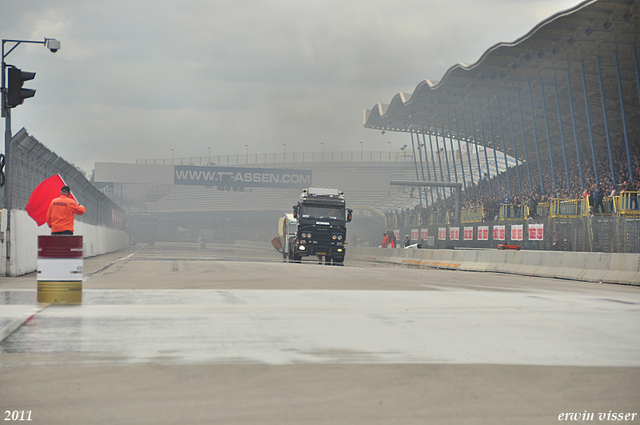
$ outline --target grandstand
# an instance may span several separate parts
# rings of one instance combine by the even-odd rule
[[[587,0],[569,10],[551,16],[515,42],[497,44],[488,49],[477,62],[471,65],[458,64],[451,67],[439,82],[424,80],[411,94],[399,93],[387,104],[379,103],[364,113],[364,128],[410,133],[413,150],[427,157],[426,140],[451,140],[449,158],[457,145],[493,153],[494,161],[502,155],[509,169],[490,168],[489,155],[476,154],[478,176],[471,164],[458,157],[456,163],[463,173],[455,173],[454,179],[465,184],[462,223],[451,223],[452,200],[442,196],[423,207],[387,215],[387,225],[408,232],[418,227],[424,235],[437,232],[438,238],[431,237],[428,245],[452,247],[497,247],[510,227],[520,244],[531,248],[623,252],[639,252],[640,218],[638,183],[640,176],[640,76],[637,47],[640,41],[640,0]],[[521,232],[541,225],[550,230],[542,240],[523,238]],[[432,173],[417,179],[428,181],[452,181],[451,174]],[[479,238],[480,230],[487,231],[486,223],[493,223],[494,238]],[[458,237],[459,226],[469,225],[464,239]],[[514,157],[513,166],[506,160]]]

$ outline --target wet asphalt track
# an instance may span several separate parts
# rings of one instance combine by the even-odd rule
[[[355,379],[363,385],[377,378],[360,374],[363,368],[373,368],[384,375],[398,366],[424,369],[450,367],[451,378],[441,385],[442,389],[463,378],[466,368],[498,369],[476,387],[519,388],[523,385],[506,376],[503,385],[493,381],[507,370],[541,370],[535,376],[572,374],[574,382],[590,382],[590,374],[610,370],[610,388],[600,375],[600,385],[587,384],[604,401],[618,390],[611,408],[631,410],[640,396],[640,384],[625,381],[640,374],[640,290],[636,287],[591,284],[508,275],[413,269],[374,265],[348,260],[344,267],[324,266],[308,260],[300,264],[283,263],[276,252],[243,244],[232,246],[211,245],[203,249],[196,245],[159,244],[154,247],[134,247],[122,252],[86,260],[83,304],[76,306],[37,306],[34,275],[0,281],[0,325],[7,335],[0,345],[1,378],[10,385],[2,385],[0,400],[10,400],[17,409],[21,370],[31,383],[40,382],[43,375],[59,369],[65,377],[78,375],[70,370],[106,367],[122,373],[124,367],[197,368],[284,367],[327,376],[340,387]],[[517,413],[507,410],[516,423],[541,423],[562,412],[549,404],[531,412],[524,408],[520,422]],[[470,406],[458,410],[467,423],[491,423],[501,411],[499,405],[484,414]],[[320,414],[302,402],[281,423],[316,423]],[[346,420],[352,414],[348,395],[341,396],[343,416],[338,408],[330,423],[374,423],[363,414],[360,422]],[[406,423],[423,423],[437,408],[407,416],[413,407],[407,406],[402,412],[392,409],[383,417],[414,418]],[[589,408],[577,393],[574,400],[567,393],[571,380],[563,383],[565,403],[581,411]],[[388,396],[388,401],[405,398],[416,389],[416,382]],[[292,380],[279,373],[270,380],[275,388],[288,388]],[[67,409],[57,406],[59,420],[74,419]],[[258,411],[265,423],[279,423],[275,418]],[[227,417],[229,423],[244,423],[243,415]],[[431,423],[457,423],[436,415]],[[82,417],[83,423],[102,423],[100,419]],[[142,411],[135,416],[140,423],[160,423],[142,420]],[[387,381],[392,385],[399,377],[392,374]],[[415,372],[405,381],[412,382],[420,374]],[[163,397],[172,397],[159,389]]]

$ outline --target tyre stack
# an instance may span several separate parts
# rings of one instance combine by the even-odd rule
[[[52,236],[38,236],[38,263],[37,278],[38,284],[37,299],[38,303],[57,304],[80,304],[82,300],[83,262],[83,241],[82,236],[66,236],[52,235]]]

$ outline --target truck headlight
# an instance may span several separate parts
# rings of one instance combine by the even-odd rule
[[[304,251],[306,249],[304,245],[300,245],[299,248],[300,251]]]
[[[336,240],[337,238],[336,234],[335,236],[334,234],[332,237],[333,240]]]

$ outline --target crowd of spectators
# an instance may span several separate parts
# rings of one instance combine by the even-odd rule
[[[578,165],[577,155],[567,158],[568,172],[564,169],[564,161],[560,158],[554,160],[553,171],[549,158],[538,160],[530,155],[529,170],[526,163],[511,168],[505,173],[490,178],[485,174],[483,179],[472,186],[471,182],[468,178],[462,197],[462,209],[469,211],[482,211],[483,221],[495,220],[499,213],[501,204],[527,205],[531,214],[535,216],[538,204],[556,199],[576,199],[589,198],[589,204],[596,213],[602,211],[599,204],[605,198],[617,195],[625,191],[640,191],[640,143],[631,143],[630,152],[632,179],[630,173],[626,144],[622,141],[612,147],[613,162],[609,157],[609,151],[606,146],[596,149],[595,161],[598,173],[597,181],[593,166],[593,159],[590,148],[580,152],[581,171]],[[429,205],[389,212],[387,216],[387,223],[397,225],[415,225],[429,223],[430,218],[435,215],[440,223],[446,216],[453,217],[455,199],[442,189],[427,189],[422,197],[428,196]],[[614,168],[615,184],[611,171],[611,162]],[[540,168],[542,172],[543,186],[540,182]],[[570,185],[567,187],[567,177]],[[416,192],[413,197],[419,196]]]

